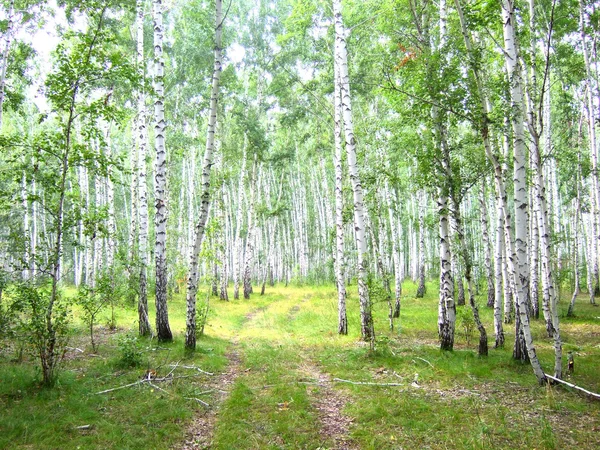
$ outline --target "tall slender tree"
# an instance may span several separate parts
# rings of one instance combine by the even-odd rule
[[[164,110],[164,73],[163,38],[163,5],[162,0],[153,0],[154,42],[154,88],[155,92],[154,105],[154,140],[156,156],[155,165],[155,254],[156,281],[155,285],[156,331],[159,341],[171,341],[173,337],[169,324],[167,300],[167,283],[166,232],[167,215],[166,196],[167,163],[165,143],[165,132],[166,124]]]
[[[354,131],[348,64],[348,54],[346,42],[347,31],[343,22],[341,0],[333,0],[333,7],[335,30],[335,63],[338,68],[341,100],[342,104],[342,114],[344,126],[348,168],[353,192],[354,206],[354,223],[358,262],[358,285],[361,322],[361,335],[364,340],[369,342],[372,349],[374,348],[375,337],[373,320],[367,282],[367,274],[369,266],[367,259],[367,251],[366,230],[364,217],[365,213],[362,184],[359,176]]]
[[[200,216],[196,224],[194,238],[190,253],[190,265],[188,278],[186,299],[187,305],[187,311],[185,347],[189,349],[195,349],[196,343],[196,297],[199,279],[198,268],[198,259],[204,235],[210,207],[210,173],[213,162],[218,107],[220,79],[222,67],[222,33],[223,21],[221,0],[215,0],[215,26],[214,59],[210,103],[205,151],[204,155],[201,182],[201,201]]]

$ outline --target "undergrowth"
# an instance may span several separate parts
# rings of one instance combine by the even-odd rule
[[[437,345],[437,302],[435,285],[429,286],[425,298],[414,299],[415,285],[406,282],[399,326],[389,333],[387,303],[374,304],[376,347],[373,353],[360,339],[356,286],[348,286],[349,336],[337,335],[337,297],[333,286],[295,286],[268,288],[265,296],[254,294],[251,300],[222,302],[213,298],[204,335],[198,342],[198,350],[192,354],[184,353],[185,305],[184,294],[174,295],[168,308],[175,341],[169,345],[136,336],[136,310],[133,306],[115,310],[116,330],[107,328],[112,318],[107,310],[99,316],[95,334],[99,349],[93,354],[88,333],[76,307],[73,333],[57,385],[52,389],[42,388],[34,360],[26,352],[18,363],[19,349],[5,340],[0,350],[0,448],[73,449],[127,448],[134,449],[175,448],[181,445],[193,417],[205,414],[206,407],[192,399],[200,395],[212,407],[217,407],[219,398],[212,393],[204,394],[212,376],[199,374],[158,384],[164,391],[140,380],[168,375],[175,364],[198,367],[217,375],[225,370],[233,346],[241,355],[241,366],[225,400],[218,408],[211,449],[250,448],[334,448],[333,436],[323,435],[314,396],[320,392],[316,372],[346,404],[340,413],[351,419],[348,436],[359,449],[418,448],[597,448],[600,444],[600,406],[574,392],[556,387],[538,387],[529,365],[516,362],[511,358],[513,325],[505,325],[507,341],[504,349],[491,349],[488,358],[477,357],[476,340],[470,341],[469,306],[459,307],[455,352],[441,352]],[[575,352],[575,371],[568,380],[592,391],[600,391],[600,313],[582,297],[574,318],[562,318],[561,326],[565,351]],[[541,362],[547,370],[553,366],[553,349],[542,320],[533,322],[533,333]],[[366,386],[332,381],[336,378],[357,382],[394,383],[400,386]],[[491,309],[481,307],[482,319],[489,333],[493,332]],[[131,383],[130,387],[98,394]]]

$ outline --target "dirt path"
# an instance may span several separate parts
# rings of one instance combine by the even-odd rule
[[[320,434],[323,440],[332,440],[335,444],[330,450],[355,450],[360,448],[349,436],[349,430],[353,420],[341,412],[345,406],[347,402],[341,393],[334,389],[331,383],[331,377],[322,372],[319,367],[308,360],[306,360],[305,364],[299,368],[300,372],[312,381],[317,383],[313,385],[308,385],[307,391],[317,412],[320,423]]]
[[[315,382],[317,384],[307,386],[307,391],[311,399],[312,404],[316,410],[320,424],[320,435],[323,441],[331,440],[335,443],[331,450],[354,450],[360,448],[349,436],[349,430],[353,420],[341,412],[345,406],[347,402],[343,395],[333,387],[330,376],[321,371],[321,369],[306,356],[304,359],[304,364],[298,369],[301,375]],[[302,307],[312,296],[307,296],[301,302],[290,309],[289,316],[290,320],[293,320]]]
[[[189,425],[186,431],[186,436],[183,444],[180,448],[181,450],[200,449],[210,449],[212,444],[213,436],[219,410],[219,408],[227,398],[241,370],[242,359],[240,355],[238,338],[236,336],[231,342],[231,348],[225,356],[229,362],[225,372],[211,378],[206,386],[206,390],[213,390],[217,394],[212,397],[212,404],[197,414]],[[257,308],[245,316],[242,327],[252,320],[258,313],[264,310],[264,308]]]
[[[237,343],[234,343],[232,348],[226,356],[229,362],[226,371],[211,378],[206,386],[206,390],[213,389],[216,394],[212,398],[210,406],[203,411],[199,412],[188,426],[184,443],[180,448],[181,450],[198,449],[207,449],[211,447],[214,429],[220,405],[225,401],[234,385],[236,379],[240,372],[241,360]]]
[[[352,419],[341,413],[347,402],[343,395],[333,387],[330,376],[321,371],[317,364],[313,363],[307,355],[304,359],[304,363],[297,370],[300,379],[310,380],[311,384],[307,384],[307,392],[317,413],[319,433],[323,442],[329,442],[332,450],[355,450],[360,447],[349,437],[349,431],[352,424]],[[239,342],[236,336],[231,343],[231,348],[226,355],[229,362],[226,371],[209,378],[206,390],[215,390],[210,401],[211,405],[198,413],[188,426],[184,443],[180,448],[181,450],[200,449],[211,449],[215,427],[218,420],[219,408],[227,398],[242,370],[242,361]],[[307,297],[291,308],[288,313],[288,320],[294,320],[301,307],[311,297]],[[264,311],[267,307],[262,307],[254,310],[246,315],[242,327],[248,326],[258,313]]]

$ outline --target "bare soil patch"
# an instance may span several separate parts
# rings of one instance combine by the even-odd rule
[[[308,385],[307,390],[312,400],[313,405],[317,411],[320,424],[320,434],[323,440],[332,440],[335,444],[332,450],[355,450],[359,448],[358,444],[349,437],[349,431],[352,424],[352,420],[349,416],[344,415],[342,411],[347,402],[343,395],[332,387],[330,377],[322,372],[317,366],[311,363],[307,363],[298,370],[306,374],[315,384]]]
[[[241,360],[236,343],[233,348],[227,355],[229,362],[226,371],[209,379],[206,385],[207,390],[214,390],[214,395],[212,395],[210,402],[210,406],[197,414],[187,428],[184,442],[180,449],[182,450],[197,449],[207,449],[211,448],[215,423],[217,419],[219,407],[228,396],[240,371]]]

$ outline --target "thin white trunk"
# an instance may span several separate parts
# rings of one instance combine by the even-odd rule
[[[493,307],[495,303],[494,269],[492,265],[491,258],[492,258],[491,241],[489,234],[489,218],[487,206],[487,201],[485,189],[487,183],[487,179],[484,179],[481,184],[479,196],[480,214],[481,225],[484,256],[484,263],[487,281],[487,307]]]
[[[516,301],[519,306],[519,311],[525,343],[532,368],[539,383],[545,382],[546,378],[539,362],[533,342],[526,306],[526,299],[523,284],[517,266],[517,258],[516,249],[513,243],[512,227],[510,215],[508,211],[506,192],[503,180],[501,166],[493,152],[490,141],[489,130],[484,120],[480,130],[487,158],[493,164],[495,176],[495,183],[504,217],[505,242],[508,255],[508,263],[515,289]],[[489,113],[489,103],[485,92],[479,67],[473,63],[474,59],[470,59],[470,68],[476,81],[477,91],[484,116],[485,118]],[[459,0],[454,0],[458,14],[468,54],[473,55],[473,49],[472,40],[466,24]]]
[[[221,59],[222,11],[222,0],[215,0],[215,35],[214,62],[212,78],[210,109],[208,121],[206,143],[202,173],[201,188],[202,186],[200,216],[195,228],[195,235],[190,254],[190,266],[186,296],[187,306],[187,312],[185,346],[190,349],[195,349],[196,341],[196,297],[198,286],[198,258],[210,209],[210,171],[212,166],[218,107],[219,87],[222,63]]]
[[[593,268],[592,274],[593,278],[592,284],[593,288],[590,294],[590,302],[595,304],[594,295],[598,285],[598,281],[599,271],[598,266],[600,238],[600,233],[598,232],[600,211],[600,184],[598,168],[598,159],[595,124],[596,120],[594,114],[594,93],[592,74],[592,68],[587,41],[587,35],[585,31],[585,5],[583,0],[579,0],[579,11],[580,15],[579,20],[580,31],[586,74],[584,81],[584,88],[586,100],[586,106],[584,109],[586,114],[591,162],[592,162],[590,198],[592,206],[592,215],[593,217],[591,235],[594,239],[590,254]]]
[[[528,198],[526,167],[526,146],[524,129],[525,109],[522,88],[522,71],[517,46],[515,31],[516,18],[514,11],[514,0],[502,0],[502,6],[501,17],[503,25],[505,63],[511,97],[511,120],[513,132],[514,196],[515,244],[515,249],[517,256],[517,268],[526,298],[525,305],[529,304],[529,268],[527,243],[528,239]]]
[[[236,221],[235,238],[233,256],[233,270],[234,292],[234,299],[239,299],[240,275],[240,263],[242,256],[242,240],[241,236],[242,220],[242,213],[241,215],[243,200],[244,185],[243,181],[245,176],[246,163],[247,136],[245,133],[244,140],[242,158],[242,163],[240,171],[238,187],[238,195]]]
[[[389,222],[392,238],[392,251],[394,270],[395,294],[395,300],[393,318],[400,318],[402,287],[402,271],[400,251],[401,246],[400,239],[400,234],[394,212],[395,210],[394,206],[396,202],[392,199],[392,192],[387,182],[385,188]]]
[[[14,19],[14,0],[10,0],[7,18],[7,28],[3,35],[3,45],[2,54],[0,62],[1,65],[0,70],[0,131],[2,127],[2,118],[3,106],[5,95],[5,89],[6,75],[9,55],[13,31]]]
[[[418,193],[419,229],[418,260],[418,282],[419,282],[416,294],[416,298],[423,298],[426,291],[425,282],[425,211],[427,199],[424,191],[422,190]]]
[[[145,103],[145,96],[142,90],[138,94],[137,103],[136,138],[137,144],[137,157],[133,158],[134,164],[137,163],[137,174],[134,170],[133,181],[138,186],[132,186],[132,217],[131,226],[132,234],[138,227],[138,253],[137,258],[139,266],[138,330],[140,335],[146,336],[152,333],[148,315],[147,285],[148,243],[148,210],[147,187],[147,145]],[[137,0],[136,9],[137,16],[136,18],[137,54],[136,58],[138,74],[144,76],[144,31],[143,27],[144,19],[144,0]],[[137,223],[137,214],[139,214],[139,229]]]
[[[335,270],[338,298],[338,334],[347,334],[348,330],[346,306],[345,268],[344,247],[343,204],[343,171],[342,167],[343,147],[342,124],[342,112],[341,93],[338,67],[335,63],[334,68],[335,77],[334,84],[334,135],[335,145],[334,158],[335,180],[335,228],[336,232],[335,249]]]
[[[250,190],[250,197],[247,214],[247,224],[248,224],[244,256],[243,289],[243,295],[245,299],[249,299],[252,292],[251,277],[252,277],[251,268],[255,250],[253,240],[255,236],[255,213],[256,187],[259,183],[256,178],[258,165],[257,158],[257,154],[255,154],[252,169],[252,173],[249,180]]]
[[[155,92],[154,101],[154,143],[156,156],[155,161],[155,184],[154,188],[155,214],[155,294],[156,316],[156,333],[159,341],[172,341],[172,336],[168,317],[167,296],[167,281],[166,238],[167,206],[166,185],[167,169],[165,139],[166,124],[164,114],[164,83],[163,30],[163,7],[162,0],[153,0],[154,42],[154,88]]]
[[[29,279],[32,275],[30,271],[31,259],[30,243],[31,239],[29,204],[27,188],[27,182],[26,173],[23,171],[21,185],[21,197],[23,212],[23,243],[24,245],[22,279]]]
[[[358,285],[361,322],[361,337],[368,342],[373,350],[375,336],[367,280],[367,273],[368,269],[366,233],[364,219],[365,214],[362,185],[359,177],[358,170],[351,101],[350,84],[348,72],[348,58],[346,42],[346,30],[343,23],[341,0],[333,0],[333,7],[335,26],[335,63],[338,65],[345,135],[348,167],[354,200],[354,221],[356,238],[358,263]]]
[[[494,320],[495,348],[503,348],[505,339],[503,328],[502,309],[503,292],[510,292],[510,289],[507,289],[508,280],[506,274],[504,237],[503,224],[503,211],[498,194],[496,200],[496,218],[495,241],[495,287],[494,310]],[[508,314],[510,315],[510,309]]]

